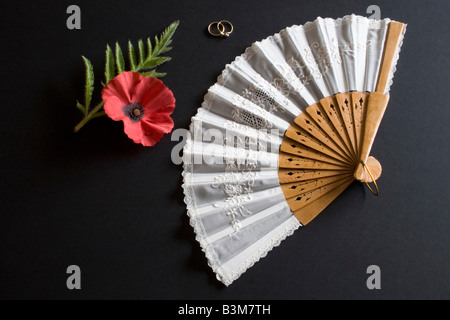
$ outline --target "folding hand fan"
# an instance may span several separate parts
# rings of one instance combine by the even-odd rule
[[[373,193],[378,194],[376,182],[381,173],[381,166],[377,160],[369,155],[389,98],[389,92],[406,25],[388,19],[378,20],[352,15],[335,20],[319,18],[302,26],[294,26],[254,44],[227,66],[218,80],[208,91],[201,107],[193,118],[183,155],[184,169],[184,193],[191,224],[214,272],[219,280],[228,285],[299,227],[309,223],[355,180],[365,182]]]

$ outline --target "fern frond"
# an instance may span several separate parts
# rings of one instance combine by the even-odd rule
[[[144,44],[141,38],[138,42],[139,54],[139,64],[142,64],[144,62],[145,56],[145,51]]]
[[[137,61],[135,51],[132,43],[129,40],[128,44],[128,48],[129,58],[131,70],[132,71],[134,72],[137,71]]]
[[[115,65],[114,56],[112,51],[109,45],[107,45],[106,54],[105,73],[105,83],[107,84],[110,80],[114,78],[116,74],[115,69]]]
[[[125,69],[125,64],[122,52],[120,45],[116,42],[115,47],[116,63],[118,74],[122,73]]]
[[[84,104],[85,110],[85,115],[88,113],[90,104],[92,99],[92,95],[94,88],[94,74],[92,64],[89,59],[85,58],[87,57],[82,56],[82,57],[84,61],[86,71],[85,80],[85,106]]]
[[[165,29],[159,38],[157,36],[155,37],[154,46],[153,46],[150,38],[147,39],[147,46],[148,52],[146,57],[144,59],[145,50],[143,41],[141,40],[138,41],[140,56],[139,64],[132,70],[139,72],[143,74],[148,74],[149,69],[153,69],[162,64],[170,60],[170,57],[164,57],[159,55],[170,50],[172,48],[168,46],[172,43],[172,38],[179,24],[179,21],[175,21]]]

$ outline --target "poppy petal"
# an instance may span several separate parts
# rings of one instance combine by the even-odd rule
[[[174,96],[172,92],[169,88],[165,86],[161,80],[154,78],[145,78],[137,84],[132,97],[133,101],[137,101],[145,108],[148,116],[159,111],[170,114],[172,113],[175,107],[175,100]]]
[[[163,132],[165,133],[169,133],[173,128],[174,124],[173,120],[170,116],[168,113],[164,114],[153,115],[150,119],[146,119],[142,121],[144,126],[143,130],[145,131],[143,132],[147,132],[147,128],[145,125],[160,127]]]
[[[146,121],[142,121],[142,128],[144,133],[142,139],[141,143],[145,146],[152,146],[159,142],[164,135],[164,134],[169,133],[173,129],[174,123],[170,116],[167,116],[164,122],[152,123]]]
[[[134,141],[136,143],[141,143],[142,138],[144,135],[141,124],[141,122],[133,123],[130,119],[126,117],[123,121],[124,125],[124,131],[128,137]]]
[[[123,105],[129,104],[132,100],[133,90],[134,92],[135,88],[144,77],[138,73],[134,72],[123,72],[117,76],[113,79],[103,88],[102,93],[102,100],[106,101],[112,97],[117,97],[121,101]]]
[[[119,98],[115,96],[112,96],[105,101],[104,110],[105,112],[112,120],[117,121],[123,120],[126,117],[122,109],[123,109],[124,104],[123,103]]]

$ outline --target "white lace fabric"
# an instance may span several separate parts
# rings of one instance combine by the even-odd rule
[[[301,226],[287,205],[278,180],[278,152],[284,133],[294,119],[308,107],[321,99],[339,92],[358,91],[374,91],[379,70],[389,19],[378,21],[352,15],[335,20],[319,18],[302,26],[292,26],[260,42],[255,43],[226,67],[214,85],[208,90],[201,108],[193,118],[186,144],[183,151],[183,186],[190,223],[211,267],[219,280],[228,286],[250,267]],[[398,57],[399,45],[385,92],[389,92]],[[211,134],[220,135],[224,139],[211,139]]]

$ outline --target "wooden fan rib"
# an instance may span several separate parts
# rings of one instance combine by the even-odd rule
[[[349,146],[352,150],[354,155],[358,155],[358,152],[355,139],[354,129],[354,125],[352,109],[351,102],[351,93],[339,93],[334,96],[336,100],[337,104],[339,108],[341,118],[345,127],[347,136],[350,142]],[[352,159],[356,161],[356,158]]]
[[[337,159],[310,148],[299,143],[286,137],[285,137],[282,142],[280,147],[280,151],[286,153],[301,157],[317,160],[321,161],[335,164],[339,164],[345,167],[350,167],[348,163],[343,160]]]
[[[350,160],[355,159],[353,154],[348,147],[344,142],[337,131],[333,124],[329,118],[326,111],[322,108],[321,102],[320,102],[306,109],[306,112],[331,139],[339,149],[339,153],[341,154]]]
[[[292,168],[313,169],[317,169],[321,168],[324,164],[328,165],[332,170],[341,170],[342,166],[321,161],[302,157],[294,156],[287,154],[282,153],[279,155],[278,168]]]
[[[287,199],[300,195],[318,188],[322,186],[327,185],[334,182],[343,180],[351,177],[351,175],[347,173],[347,174],[338,175],[334,176],[326,177],[318,179],[313,179],[305,181],[292,183],[282,184],[281,185],[282,190],[285,197]]]
[[[323,169],[319,170],[309,169],[296,169],[298,170],[290,169],[286,169],[280,168],[278,171],[279,180],[280,184],[290,183],[304,181],[321,178],[339,175],[346,174],[353,174],[353,170],[329,170]]]
[[[358,152],[359,153],[361,149],[362,137],[363,133],[365,116],[366,116],[367,104],[369,93],[356,92],[352,92],[351,95],[352,106],[352,110],[354,125],[355,144]]]
[[[343,185],[347,182],[350,182],[354,180],[351,176],[346,179],[336,181],[300,195],[295,196],[286,200],[290,208],[293,212],[297,211],[312,202],[319,199],[326,194],[334,190],[339,188],[339,186]]]
[[[337,154],[339,154],[341,159],[344,159],[344,162],[352,163],[353,159],[348,156],[334,141],[310,116],[306,113],[302,113],[294,120],[295,124],[307,132],[312,136],[331,149]]]
[[[355,180],[353,179],[348,179],[342,183],[342,184],[331,190],[315,200],[310,202],[297,210],[293,210],[294,216],[299,220],[302,225],[306,225],[310,222],[321,212],[333,201]]]
[[[346,126],[342,117],[340,109],[336,100],[334,96],[330,96],[320,100],[321,105],[340,137],[349,154],[350,154],[352,159],[357,159],[357,155],[355,151],[352,146],[352,143],[348,134]]]
[[[320,152],[334,158],[338,159],[343,162],[348,162],[347,158],[341,153],[330,147],[326,145],[317,139],[312,135],[302,128],[298,127],[299,126],[293,124],[286,130],[285,136],[293,140],[298,142],[303,145]]]

